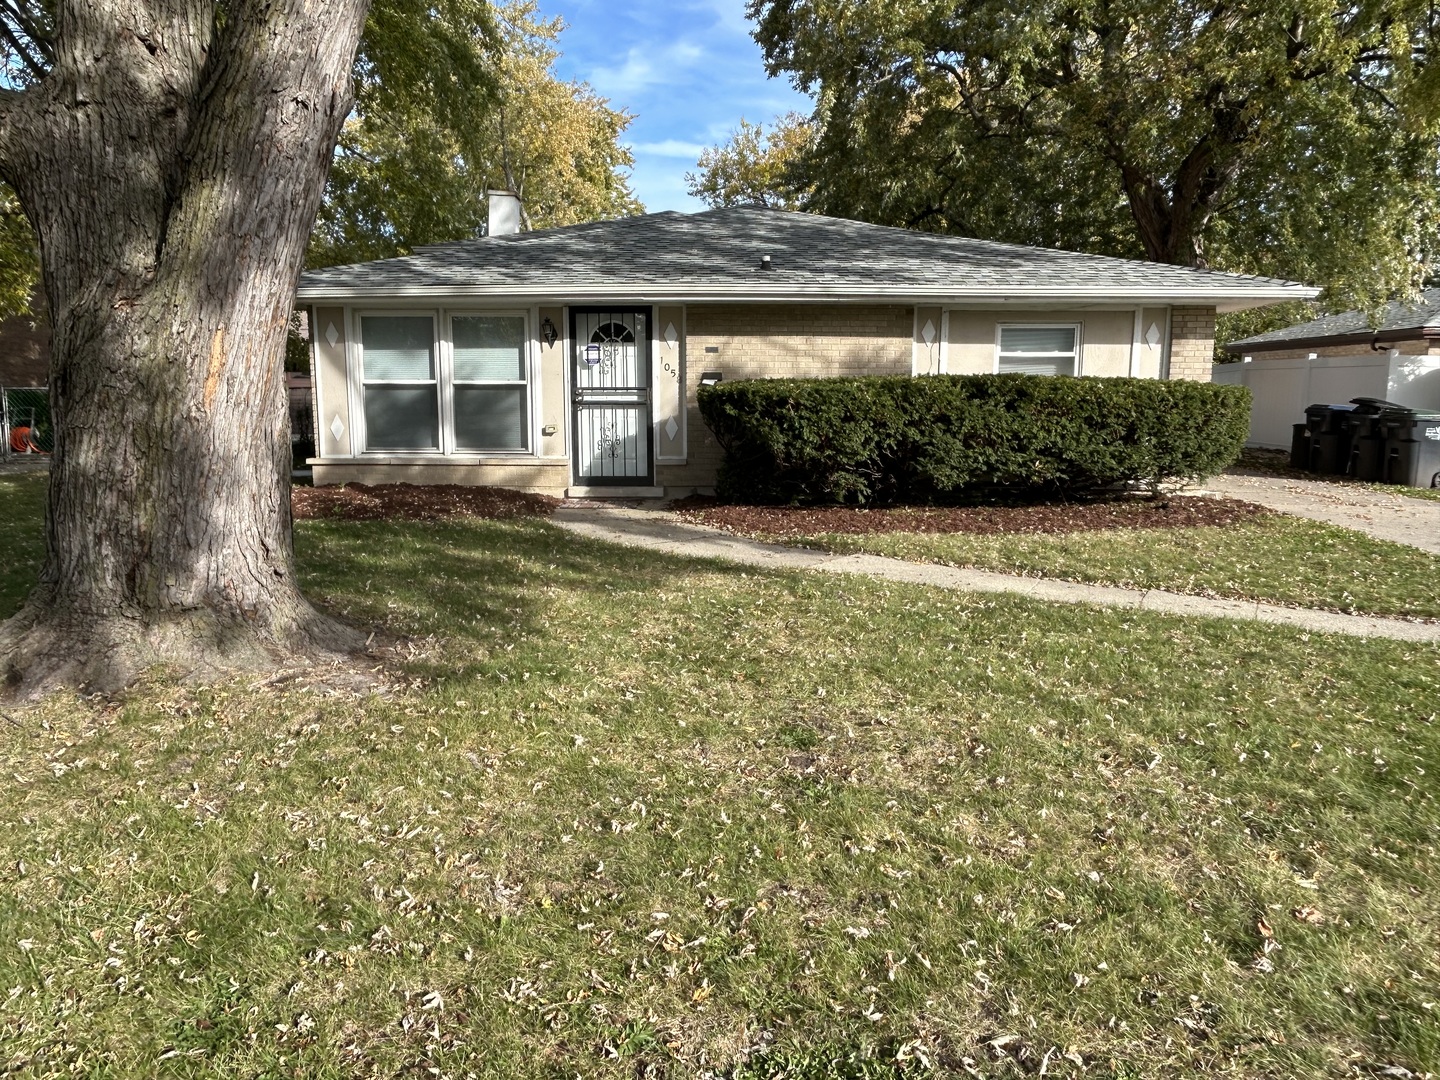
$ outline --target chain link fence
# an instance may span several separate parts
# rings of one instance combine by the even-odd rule
[[[0,390],[0,456],[6,458],[25,455],[47,455],[54,450],[54,432],[47,389],[32,387],[6,387]]]
[[[48,390],[42,387],[0,387],[0,460],[30,455],[48,455],[54,450],[54,429],[51,415]],[[289,408],[293,457],[296,467],[304,467],[305,459],[315,454],[315,435],[310,390],[307,380],[301,385],[289,389]]]

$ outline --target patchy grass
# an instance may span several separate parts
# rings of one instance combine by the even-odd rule
[[[1288,451],[1253,448],[1246,448],[1241,454],[1237,468],[1285,478],[1327,482],[1359,487],[1388,494],[1431,501],[1440,501],[1440,488],[1420,488],[1355,480],[1347,476],[1318,474],[1292,468],[1289,463]]]
[[[905,559],[1141,589],[1155,589],[1370,614],[1428,617],[1440,617],[1440,557],[1404,545],[1375,539],[1341,527],[1278,515],[1223,528],[1119,529],[1044,535],[1001,535],[890,533],[864,535],[832,534],[775,538],[844,553],[865,552]]]
[[[40,570],[44,552],[44,513],[48,474],[31,472],[20,474],[0,474],[0,568],[0,618],[6,618],[14,612],[34,585]]]
[[[538,520],[407,524],[308,522],[297,531],[308,587],[354,617],[418,635],[388,694],[359,697],[286,683],[193,689],[155,682],[112,704],[59,697],[0,721],[0,1061],[19,1075],[630,1077],[887,1077],[945,1075],[1090,1077],[1341,1076],[1381,1066],[1440,1069],[1440,926],[1435,917],[1440,650],[1134,612],[1106,612],[799,574],[768,574],[585,542]]]

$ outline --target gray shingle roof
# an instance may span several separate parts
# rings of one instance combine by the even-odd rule
[[[1287,281],[932,234],[813,215],[744,207],[685,214],[671,212],[432,246],[405,257],[308,271],[301,277],[300,300],[425,294],[547,296],[569,299],[597,296],[661,299],[752,299],[873,297],[976,296],[1148,299],[1253,306],[1279,299],[1309,299],[1315,291]],[[761,255],[771,255],[773,269],[760,270]]]
[[[1418,300],[1393,302],[1386,306],[1377,325],[1373,326],[1365,312],[1357,310],[1332,315],[1229,343],[1225,348],[1236,350],[1268,345],[1282,345],[1298,342],[1317,342],[1321,339],[1333,337],[1347,338],[1366,337],[1409,331],[1411,337],[1420,337],[1427,328],[1440,332],[1440,288],[1423,290]]]

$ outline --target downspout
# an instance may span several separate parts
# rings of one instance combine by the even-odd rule
[[[1134,378],[1139,376],[1141,360],[1141,348],[1143,328],[1143,307],[1135,308],[1132,336],[1132,343],[1129,368],[1129,376]]]

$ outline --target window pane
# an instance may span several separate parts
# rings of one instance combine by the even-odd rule
[[[367,385],[364,390],[367,450],[438,450],[438,413],[436,386],[385,386]]]
[[[454,411],[456,448],[466,450],[523,450],[527,448],[526,427],[526,392],[524,387],[485,387],[457,385],[454,389]]]
[[[467,316],[453,318],[454,379],[459,382],[493,380],[523,380],[525,376],[523,354],[525,330],[525,319],[519,316]]]
[[[997,370],[1002,373],[1020,373],[1038,375],[1074,375],[1074,361],[1072,357],[1050,357],[1000,356]]]
[[[1075,349],[1075,329],[1071,327],[1001,327],[1000,351],[1004,354],[1025,353],[1073,353]]]
[[[363,364],[365,381],[427,381],[433,379],[433,325],[430,316],[363,316],[362,321]]]

